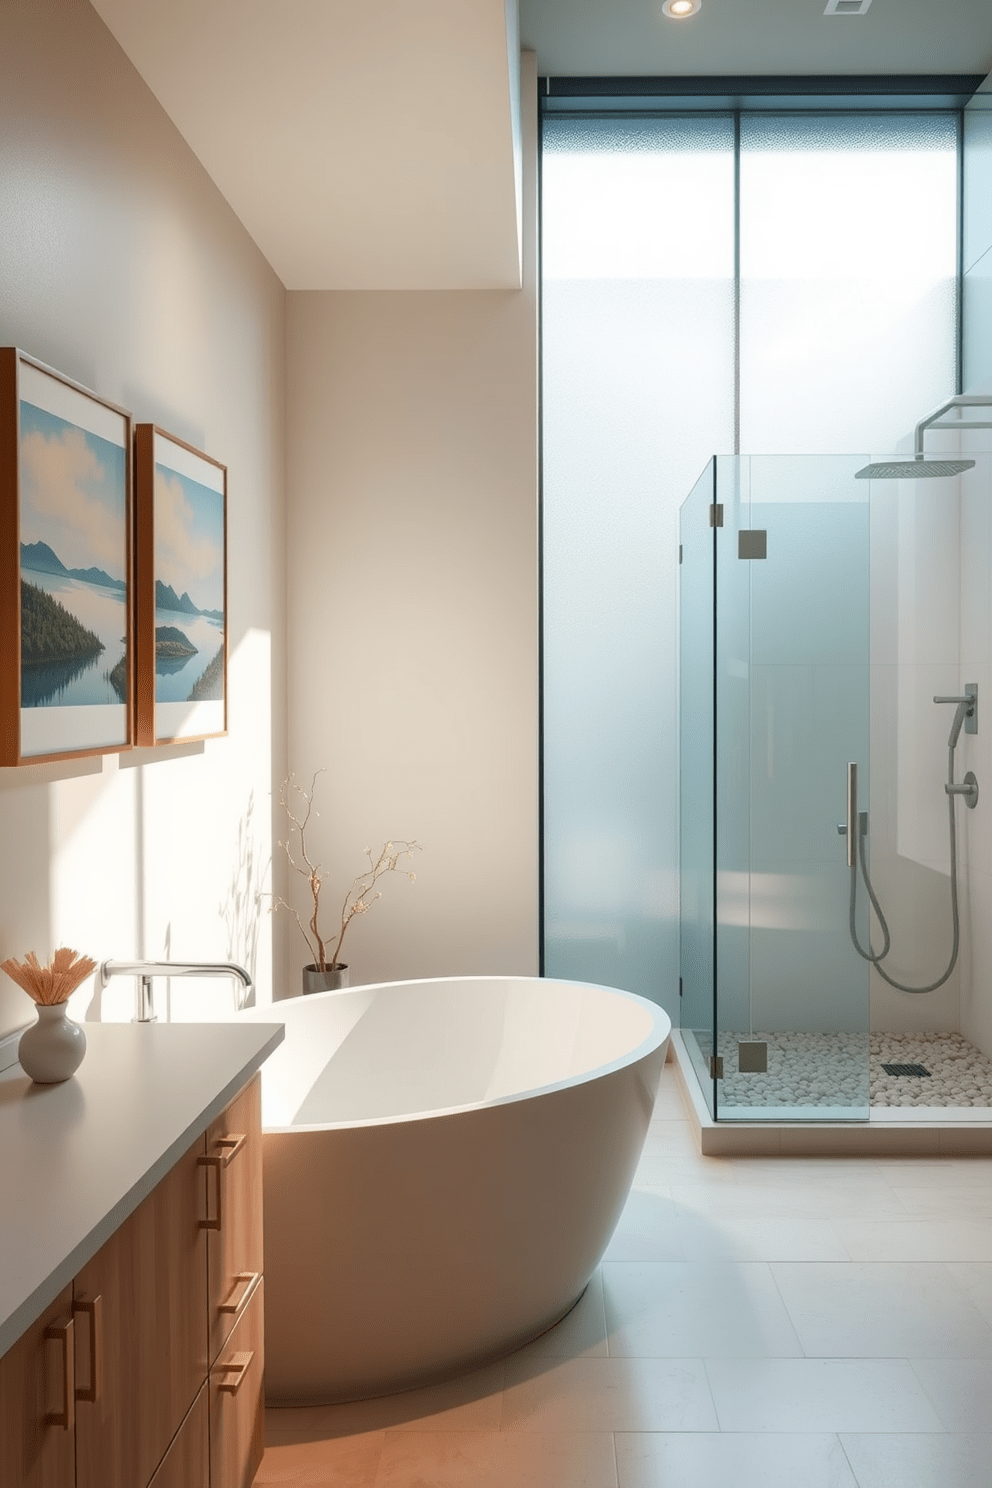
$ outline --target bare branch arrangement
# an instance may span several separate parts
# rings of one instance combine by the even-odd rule
[[[403,872],[410,882],[415,882],[416,874],[404,866],[422,846],[415,840],[385,842],[375,858],[370,847],[364,848],[369,866],[354,879],[343,899],[336,941],[329,956],[327,950],[330,937],[322,935],[319,926],[321,893],[327,874],[320,864],[313,861],[307,842],[307,832],[312,819],[319,815],[314,808],[316,780],[323,770],[318,770],[313,777],[309,791],[297,783],[292,773],[282,785],[280,800],[290,822],[290,840],[278,843],[286,853],[290,866],[307,880],[312,898],[312,913],[306,926],[295,908],[282,898],[275,898],[273,909],[285,908],[293,915],[311,953],[314,969],[322,972],[336,970],[342,965],[339,958],[346,930],[354,917],[367,912],[382,895],[376,884],[388,873]]]
[[[23,963],[11,958],[0,963],[0,967],[39,1005],[56,1005],[66,1002],[79,985],[96,969],[96,962],[73,950],[64,947],[57,949],[51,962],[42,968],[34,952],[28,952]]]

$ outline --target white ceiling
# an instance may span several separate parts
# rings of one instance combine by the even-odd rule
[[[97,11],[289,289],[427,289],[518,286],[520,281],[512,96],[519,83],[515,3],[497,0],[250,0],[91,0]]]
[[[289,289],[432,289],[507,288],[519,285],[519,213],[513,59],[520,43],[537,51],[539,73],[555,75],[675,75],[987,73],[992,69],[992,0],[873,0],[866,16],[824,17],[825,0],[703,0],[700,14],[683,23],[661,17],[659,0],[520,0],[520,33],[512,0],[293,0],[91,0],[98,12]]]
[[[992,0],[872,0],[865,15],[824,15],[827,0],[701,0],[700,13],[684,21],[670,21],[661,16],[661,0],[520,0],[522,43],[537,50],[540,74],[555,76],[715,75],[986,74],[992,69]]]

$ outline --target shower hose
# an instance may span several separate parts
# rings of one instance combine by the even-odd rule
[[[949,790],[948,796],[953,944],[950,959],[946,969],[938,979],[925,986],[912,986],[901,983],[887,973],[881,964],[889,952],[891,940],[889,930],[879,901],[870,880],[865,857],[865,838],[867,834],[867,813],[862,813],[858,822],[858,850],[851,871],[849,924],[852,942],[859,955],[873,965],[880,976],[891,986],[908,993],[927,993],[937,989],[947,981],[955,966],[959,951],[960,935],[957,878],[956,826],[954,806],[956,793]],[[877,953],[872,950],[869,923],[868,950],[863,949],[859,941],[856,926],[857,860],[859,861],[867,892],[883,934],[883,948]],[[948,786],[953,787],[954,747],[948,748]]]

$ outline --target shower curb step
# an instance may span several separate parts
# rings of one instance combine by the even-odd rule
[[[936,1117],[909,1120],[873,1112],[868,1122],[713,1122],[700,1090],[680,1030],[673,1030],[669,1053],[690,1122],[703,1156],[972,1156],[992,1156],[992,1121],[947,1120]]]

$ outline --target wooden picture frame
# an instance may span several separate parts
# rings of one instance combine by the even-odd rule
[[[227,734],[227,466],[152,424],[137,424],[135,432],[136,508],[136,647],[136,741],[140,746],[197,741]]]
[[[130,413],[18,349],[0,347],[0,764],[8,766],[118,752],[133,745],[132,419]]]

